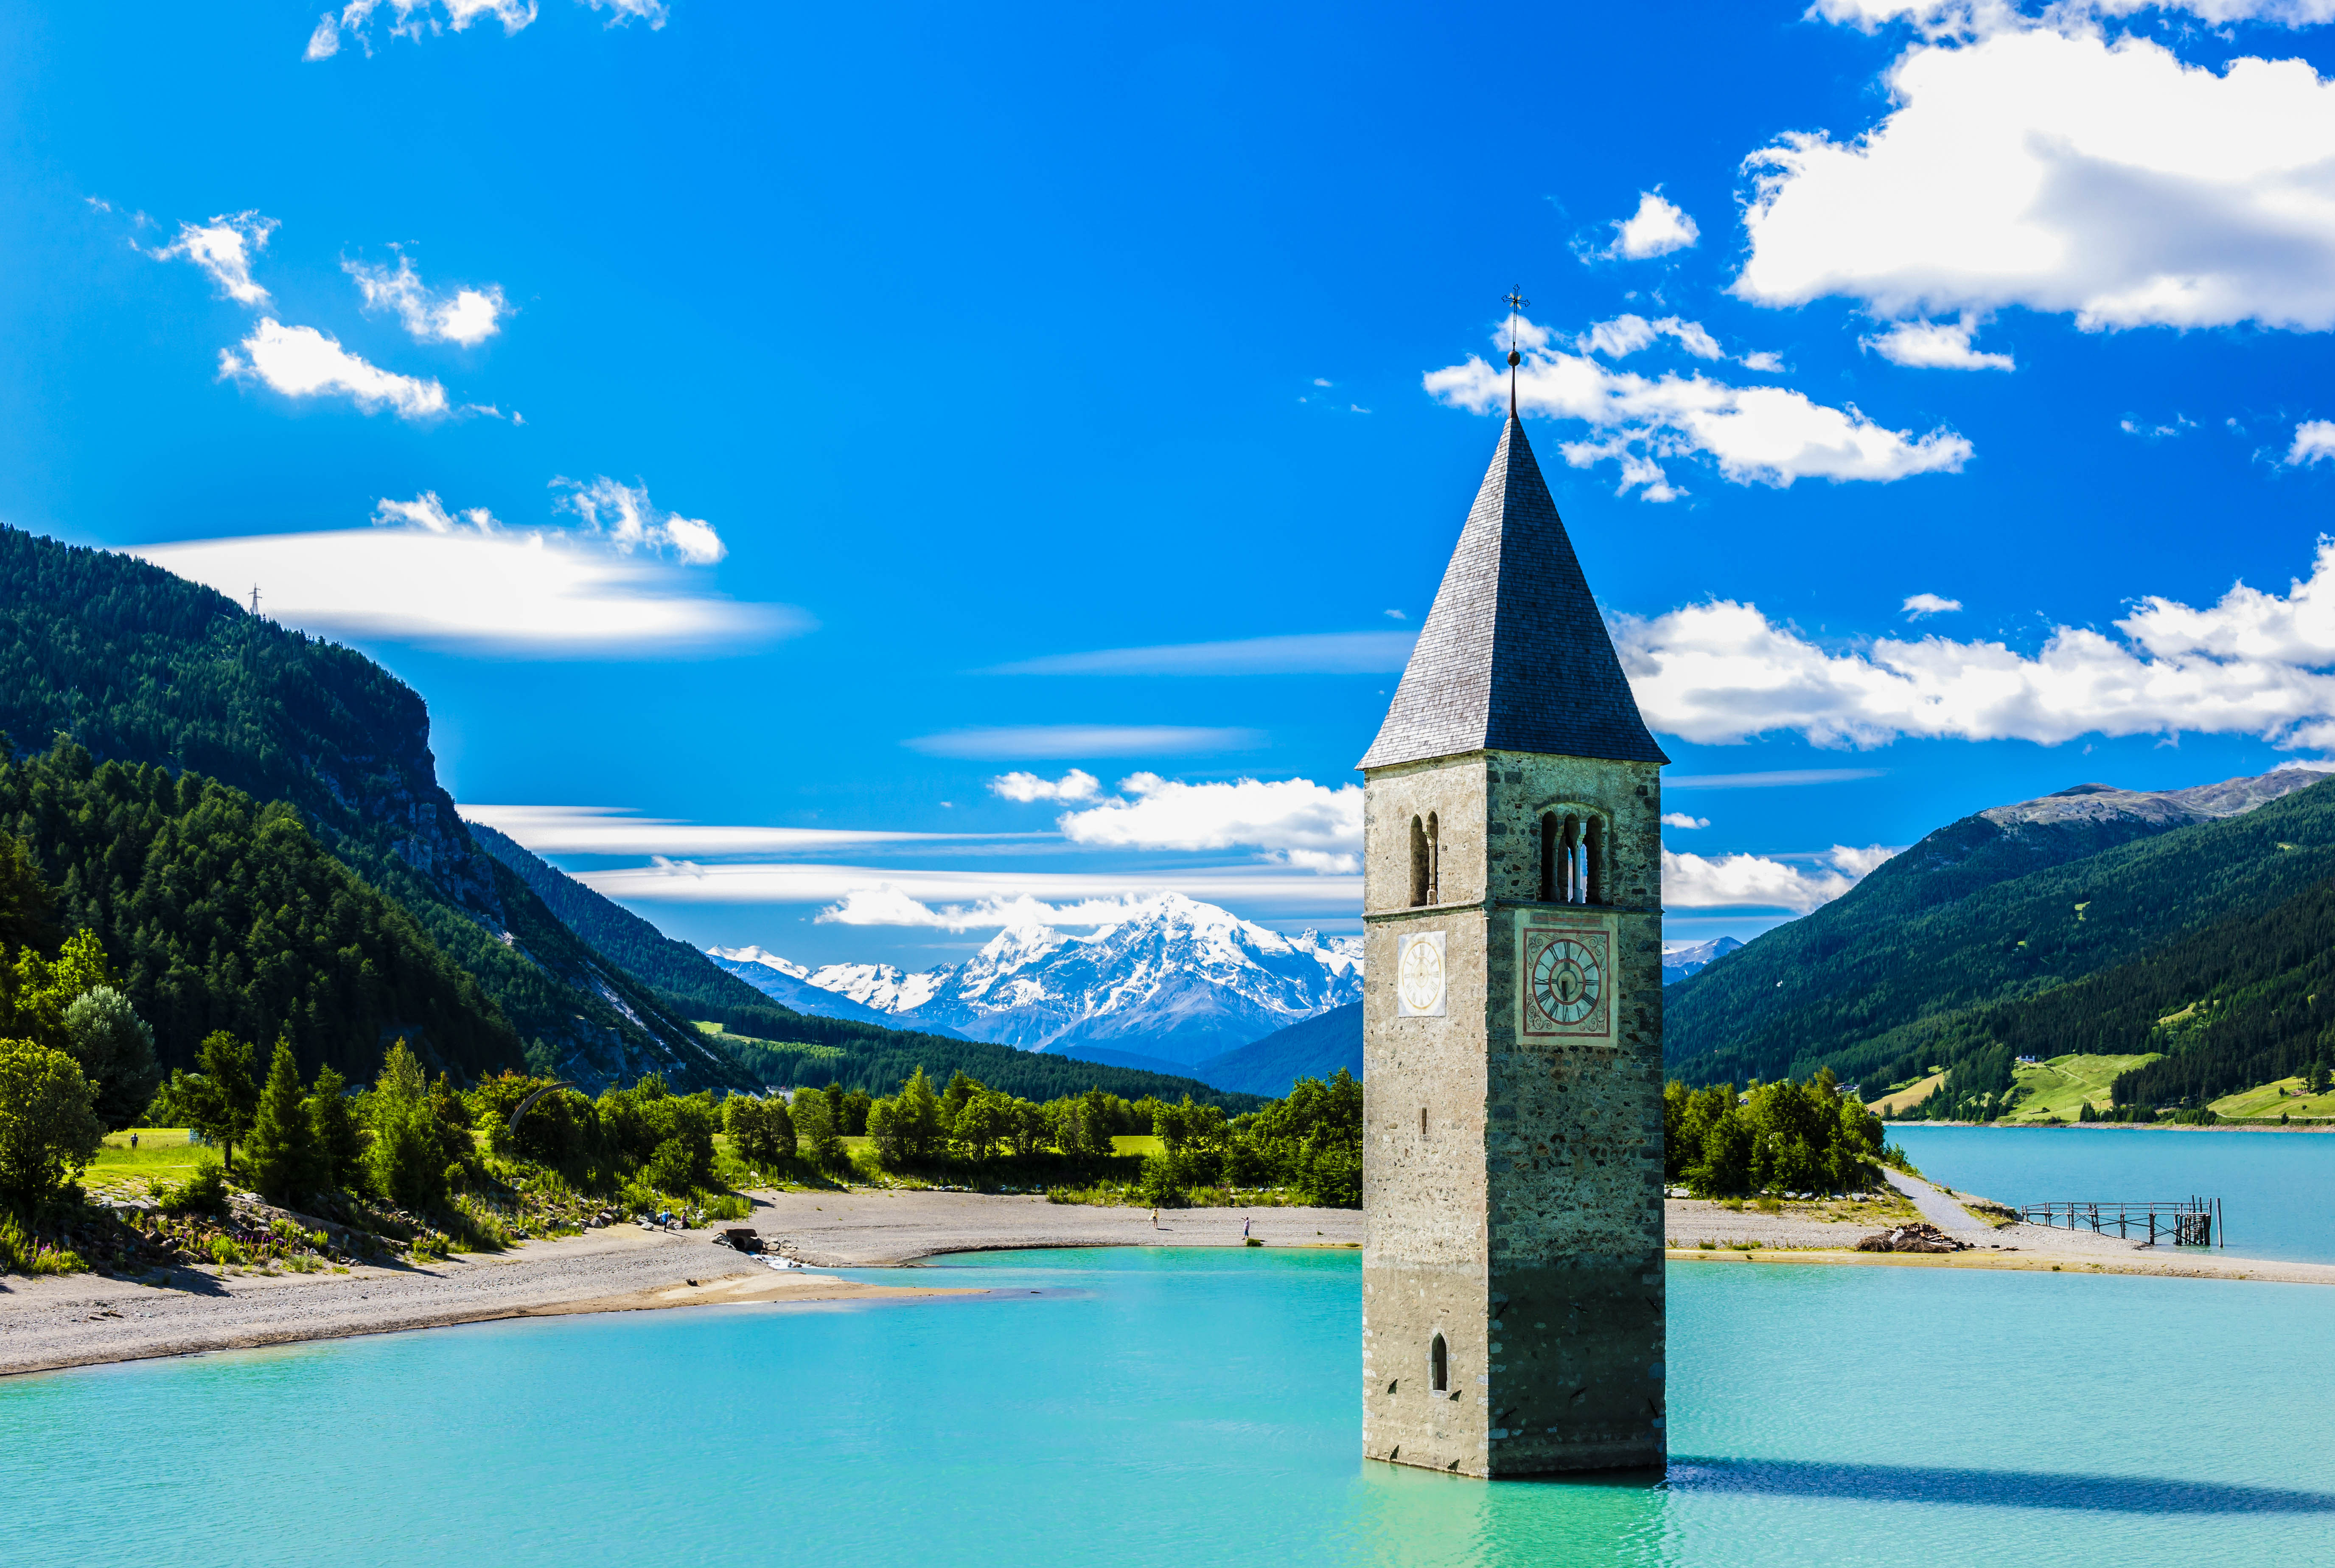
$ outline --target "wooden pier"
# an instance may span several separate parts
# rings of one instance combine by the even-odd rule
[[[2164,1241],[2175,1245],[2224,1245],[2220,1199],[2194,1197],[2175,1202],[2137,1203],[2116,1202],[2059,1202],[2025,1205],[2019,1213],[2024,1222],[2069,1228],[2089,1228],[2101,1234],[2112,1230],[2121,1238],[2141,1237],[2147,1246]]]

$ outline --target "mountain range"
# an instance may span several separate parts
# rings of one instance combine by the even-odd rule
[[[1187,1069],[1361,997],[1361,939],[1283,934],[1176,893],[1166,893],[1135,905],[1124,918],[1082,936],[1033,924],[1006,928],[964,963],[915,973],[883,964],[830,964],[811,970],[758,946],[710,949],[712,960],[758,990],[796,1010],[1007,1044],[1027,1050],[1123,1062],[1132,1055],[1155,1070]]]
[[[940,1078],[963,1070],[1007,1092],[1042,1099],[1100,1086],[1123,1097],[1200,1095],[1234,1110],[1255,1103],[1195,1080],[1018,1051],[1005,1046],[793,1012],[498,834],[465,822],[437,777],[422,697],[361,653],[283,627],[149,563],[0,527],[0,824],[24,844],[67,926],[98,934],[150,1024],[164,1067],[189,1067],[201,1033],[216,1026],[293,1043],[305,1074],[329,1060],[353,1079],[371,1078],[389,1043],[404,1038],[428,1068],[464,1081],[521,1067],[597,1089],[655,1073],[681,1090],[828,1081],[887,1094],[919,1065]]]
[[[2270,1007],[2311,960],[2277,934],[2317,930],[2320,917],[2304,905],[2335,874],[2335,789],[2323,765],[2291,764],[2262,775],[2175,791],[2132,791],[2096,782],[1972,815],[1930,833],[1832,904],[1771,931],[1665,991],[1665,1066],[1694,1083],[1802,1076],[1828,1066],[1844,1080],[1887,1086],[1958,1063],[1977,1064],[2019,1053],[2168,1051],[2149,1082],[2222,1082],[2208,1061],[2242,1047],[2246,1061],[2294,1061],[2320,1048],[2306,1009],[2238,1025],[2233,1015]],[[2228,1028],[2153,1035],[2159,1023],[2227,992],[2232,998]]]

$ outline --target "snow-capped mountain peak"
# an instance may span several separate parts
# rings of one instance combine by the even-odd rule
[[[953,1033],[1040,1050],[1098,1045],[1178,1063],[1193,1063],[1361,997],[1361,948],[1359,937],[1324,938],[1313,930],[1288,936],[1172,891],[1133,904],[1120,919],[1080,936],[1034,924],[1003,929],[964,963],[913,973],[881,964],[830,964],[810,971],[757,948],[710,950],[717,963],[792,1007],[824,1013],[828,997],[860,1016],[871,1011],[896,1026]]]
[[[712,947],[706,950],[709,955],[717,960],[755,964],[771,969],[798,980],[809,979],[810,972],[807,967],[794,963],[757,945],[735,948]]]

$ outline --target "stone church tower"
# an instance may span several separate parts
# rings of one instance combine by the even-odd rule
[[[1512,412],[1382,728],[1360,766],[1365,777],[1364,1447],[1368,1457],[1481,1477],[1663,1464],[1665,1453],[1659,770],[1667,760],[1645,726],[1519,421]]]

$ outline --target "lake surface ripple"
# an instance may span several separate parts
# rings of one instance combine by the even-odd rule
[[[950,1260],[916,1277],[987,1288],[975,1299],[819,1309],[748,1306],[514,1322],[54,1374],[0,1382],[0,1563],[409,1564],[1217,1564],[2316,1563],[2335,1561],[2335,1408],[2319,1389],[2335,1350],[2335,1295],[2311,1287],[2156,1279],[1682,1263],[1671,1268],[1671,1466],[1668,1475],[1489,1485],[1360,1462],[1359,1263],[1353,1253],[1131,1251],[998,1253]]]

